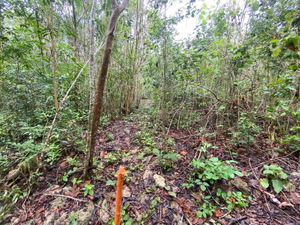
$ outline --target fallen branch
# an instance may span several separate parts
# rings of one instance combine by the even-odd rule
[[[228,224],[228,225],[232,225],[237,223],[243,220],[247,219],[247,216],[244,216],[239,218],[233,219],[231,219],[229,223]]]
[[[44,193],[41,195],[48,196],[59,197],[66,198],[76,201],[81,202],[88,203],[91,201],[76,198],[71,196],[59,194],[50,194]]]

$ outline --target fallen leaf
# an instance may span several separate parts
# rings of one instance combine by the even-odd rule
[[[193,225],[204,224],[204,222],[205,220],[200,218],[197,218],[193,219],[192,223]]]
[[[64,161],[60,163],[59,166],[61,169],[66,169],[68,166],[68,162],[66,161]]]
[[[166,186],[165,179],[165,178],[157,174],[156,173],[153,177],[155,181],[156,185],[162,188],[164,188]]]
[[[294,206],[290,203],[286,202],[281,202],[283,203],[280,203],[279,207],[281,208],[286,207],[292,207]]]
[[[220,209],[216,209],[214,212],[214,215],[219,218],[220,217],[224,214],[222,212]]]
[[[183,151],[180,151],[180,154],[183,156],[185,156],[189,153],[185,150],[181,150]]]
[[[298,193],[294,192],[293,192],[289,194],[291,195],[290,196],[293,203],[297,205],[300,205],[300,195]]]
[[[107,158],[108,153],[106,152],[108,151],[101,151],[100,156],[100,158]]]

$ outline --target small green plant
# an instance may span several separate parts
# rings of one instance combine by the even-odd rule
[[[208,153],[206,152],[211,149],[216,149],[217,147],[212,145],[212,144],[209,143],[205,141],[206,142],[204,142],[197,148],[197,151],[201,152],[200,153],[199,158],[201,157],[201,153],[202,154]]]
[[[169,147],[174,147],[175,145],[176,144],[174,139],[172,138],[168,138],[166,142]]]
[[[298,150],[299,152],[300,146],[300,126],[298,125],[294,126],[290,129],[290,134],[286,135],[283,141],[283,144],[287,145],[291,150]],[[300,112],[298,117],[300,118]]]
[[[108,116],[106,115],[102,116],[101,115],[100,122],[100,126],[103,127],[107,127],[109,124],[110,120]]]
[[[178,161],[176,160],[180,159],[180,155],[176,153],[172,152],[168,152],[166,153],[162,152],[159,156],[158,158],[160,166],[161,166],[163,170],[167,171],[173,168],[173,165]]]
[[[152,133],[146,132],[140,132],[137,134],[137,138],[141,144],[145,147],[147,147],[151,149],[154,148],[156,148],[156,145],[151,134]]]
[[[5,190],[0,192],[0,222],[6,217],[12,208],[17,202],[18,201],[26,197],[27,196],[27,192],[23,191],[17,186],[14,186],[9,189],[10,190]]]
[[[78,218],[76,217],[78,217],[76,213],[72,212],[69,217],[69,219],[70,225],[77,225],[77,222]]]
[[[73,186],[76,186],[82,183],[82,180],[79,179],[75,177],[72,179],[72,182]]]
[[[216,208],[217,207],[212,204],[207,200],[199,207],[199,211],[197,213],[197,217],[202,218],[206,218],[211,217],[216,209]]]
[[[260,179],[260,185],[265,189],[267,189],[270,185],[270,181],[272,184],[272,186],[274,190],[277,194],[281,192],[284,186],[287,182],[288,175],[282,171],[284,170],[279,166],[272,164],[270,165],[265,165],[264,167],[263,174],[265,178]]]
[[[109,152],[106,159],[107,161],[107,163],[111,165],[118,161],[118,158],[114,155],[116,154],[110,153]]]
[[[115,187],[116,183],[116,181],[114,180],[109,179],[108,181],[107,179],[106,186],[110,186]]]
[[[234,161],[222,161],[215,157],[214,158],[199,160],[193,160],[191,164],[193,170],[190,178],[187,183],[183,184],[184,187],[189,188],[198,188],[201,190],[202,194],[201,193],[203,204],[199,208],[197,215],[198,217],[205,218],[212,216],[216,208],[214,202],[219,204],[224,204],[227,210],[230,211],[236,208],[243,208],[248,206],[248,198],[241,193],[243,192],[226,192],[218,188],[216,192],[215,187],[222,182],[235,178],[237,176],[242,176],[241,172],[231,166]],[[211,201],[212,198],[215,201]]]
[[[64,174],[62,178],[63,183],[67,183],[69,178],[69,173],[65,172],[64,172]]]
[[[66,160],[70,166],[74,167],[78,167],[80,163],[78,159],[76,158],[78,157],[72,157],[68,156],[66,159]]]
[[[213,145],[205,141],[206,142],[201,143],[203,144],[201,145],[197,148],[198,151],[202,153],[206,153],[209,149],[213,147]]]
[[[157,157],[158,162],[161,168],[166,171],[170,170],[177,161],[181,156],[178,154],[174,152],[164,152],[159,150],[155,148],[154,150],[153,148],[153,152]]]
[[[229,211],[231,211],[236,208],[245,208],[248,206],[248,202],[249,198],[248,198],[241,192],[233,192],[231,191],[225,192],[220,189],[218,189],[216,195],[218,198],[217,200],[221,199],[222,200],[226,203],[226,209]]]
[[[84,189],[84,196],[94,196],[94,186],[91,184],[85,184],[83,191]]]
[[[48,163],[51,165],[53,165],[53,163],[54,163],[61,157],[61,153],[59,147],[54,144],[51,144],[48,148],[47,156],[46,161]]]
[[[256,138],[261,130],[261,128],[252,121],[247,114],[244,113],[243,112],[238,120],[237,128],[238,130],[232,134],[232,140],[235,145],[246,145],[253,144],[256,139]]]
[[[215,157],[212,158],[203,160],[194,160],[192,161],[193,173],[191,178],[190,178],[188,183],[184,184],[184,188],[185,187],[189,188],[197,186],[203,191],[204,191],[211,185],[218,181],[232,179],[237,176],[242,176],[242,173],[229,165],[234,162],[232,161],[225,161],[227,162],[222,161]]]
[[[107,141],[110,142],[114,140],[114,135],[112,133],[108,133],[107,136]]]

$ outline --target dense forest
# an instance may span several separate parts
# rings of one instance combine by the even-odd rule
[[[0,8],[0,224],[86,225],[91,224],[140,224],[191,225],[202,224],[227,225],[300,224],[300,0],[1,0]]]

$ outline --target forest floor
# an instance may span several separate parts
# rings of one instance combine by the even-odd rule
[[[30,196],[18,202],[9,217],[8,224],[112,224],[115,198],[115,175],[120,165],[124,165],[128,172],[125,181],[123,205],[124,211],[122,216],[123,224],[183,224],[242,224],[283,224],[287,225],[300,224],[300,175],[298,159],[291,154],[269,154],[277,147],[268,142],[264,134],[258,137],[256,143],[246,149],[234,147],[228,135],[221,133],[205,137],[200,132],[194,131],[190,132],[170,129],[168,133],[155,129],[155,125],[146,114],[132,114],[122,120],[113,121],[100,131],[97,138],[97,148],[95,154],[95,174],[89,181],[80,182],[81,171],[77,170],[83,160],[83,155],[70,151],[54,165],[47,169],[42,177],[38,178],[36,187]],[[231,182],[221,184],[226,190],[241,191],[247,196],[251,196],[248,207],[243,209],[234,209],[229,212],[222,204],[217,208],[212,217],[207,219],[197,218],[196,214],[201,203],[201,192],[197,189],[187,189],[182,186],[189,178],[191,161],[199,156],[197,149],[204,140],[214,146],[205,153],[206,158],[217,157],[221,160],[236,160],[234,167],[242,171],[243,176],[236,178]],[[264,164],[275,164],[281,166],[289,176],[290,188],[277,195],[270,189],[265,190],[260,187],[259,182]],[[173,162],[169,170],[164,171],[159,161],[159,156],[152,154],[148,149],[152,147],[151,138],[144,133],[151,133],[157,149],[176,152],[182,157]],[[84,196],[84,187],[93,185],[93,193],[86,190],[90,196]]]

